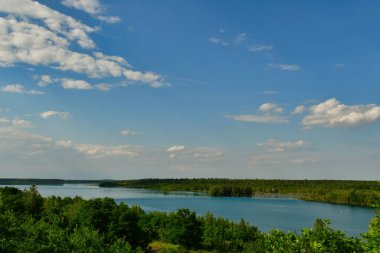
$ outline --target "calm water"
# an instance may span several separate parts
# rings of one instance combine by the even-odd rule
[[[334,228],[345,231],[349,235],[359,235],[368,229],[369,222],[375,213],[374,209],[358,207],[353,207],[341,205],[336,205],[314,202],[309,202],[288,198],[247,198],[225,197],[210,197],[203,195],[196,195],[192,193],[179,192],[172,194],[164,194],[159,192],[147,190],[119,188],[100,188],[95,186],[76,184],[66,184],[63,186],[38,186],[39,193],[44,196],[54,196],[69,197],[80,196],[86,199],[108,197],[113,198],[118,203],[123,202],[129,205],[138,205],[147,211],[174,211],[180,208],[187,208],[199,214],[205,214],[208,210],[215,215],[224,217],[234,221],[238,221],[242,218],[264,231],[268,231],[272,229],[276,228],[286,231],[294,231],[298,232],[303,228],[311,226],[316,218],[327,218],[331,220]],[[23,189],[30,186],[14,186]]]

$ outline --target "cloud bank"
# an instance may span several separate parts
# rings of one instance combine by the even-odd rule
[[[43,66],[59,70],[63,72],[71,72],[83,74],[90,78],[121,77],[133,82],[143,83],[155,88],[167,86],[168,84],[161,75],[153,72],[143,72],[131,69],[131,65],[123,58],[116,56],[109,56],[97,51],[95,42],[90,38],[89,34],[97,32],[98,28],[90,27],[71,17],[61,13],[35,1],[25,0],[1,0],[0,13],[9,14],[5,17],[0,17],[0,67],[11,67],[17,64],[27,64],[37,66]],[[73,7],[77,7],[95,13],[98,7],[91,7],[96,1],[88,1],[89,5],[86,1],[66,1],[67,4],[71,3]],[[91,52],[74,51],[72,48],[72,42],[76,42],[81,48],[89,50]],[[49,84],[49,80],[45,80],[39,85]]]
[[[374,104],[364,105],[355,105],[351,106],[340,103],[337,99],[333,98],[321,103],[317,105],[312,106],[309,110],[309,114],[302,119],[302,124],[307,127],[317,126],[328,127],[337,127],[354,126],[366,124],[370,124],[380,120],[380,107]]]

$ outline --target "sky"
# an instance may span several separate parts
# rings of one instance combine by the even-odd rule
[[[380,29],[380,1],[280,1],[144,0],[0,0],[0,177],[85,179],[188,178],[212,177],[231,178],[328,179],[380,180]]]

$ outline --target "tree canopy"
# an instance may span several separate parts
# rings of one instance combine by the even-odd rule
[[[108,198],[85,200],[79,197],[71,198],[50,197],[42,198],[35,187],[23,191],[10,187],[0,188],[0,252],[142,252],[311,252],[380,252],[380,212],[370,223],[369,230],[362,238],[348,237],[344,232],[332,229],[328,220],[317,219],[313,227],[303,229],[299,234],[275,230],[266,233],[242,220],[236,223],[220,217],[215,217],[211,213],[201,216],[187,209],[180,209],[175,212],[168,213],[162,212],[145,212],[140,207],[127,205],[123,203],[118,204],[112,199]]]

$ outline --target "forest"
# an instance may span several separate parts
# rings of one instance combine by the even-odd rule
[[[123,203],[118,204],[112,199],[108,198],[85,200],[79,197],[71,198],[50,197],[44,198],[38,192],[36,186],[23,191],[12,187],[6,187],[0,188],[0,252],[119,252],[167,252],[266,252],[380,252],[380,212],[378,212],[369,225],[369,230],[359,238],[345,236],[344,232],[331,228],[328,220],[317,219],[312,228],[305,228],[300,233],[296,233],[274,230],[266,233],[242,220],[238,224],[208,213],[202,217],[187,209],[180,209],[172,213],[156,212],[146,212],[137,206],[129,206]]]
[[[66,182],[64,180],[60,179],[36,179],[30,178],[26,179],[14,178],[0,178],[0,185],[62,185]]]
[[[110,181],[111,180],[74,180],[54,179],[48,179],[28,178],[0,178],[0,185],[53,185],[74,184],[97,184]]]
[[[148,179],[130,180],[101,182],[98,186],[105,187],[117,187],[140,188],[158,190],[167,192],[174,191],[183,191],[202,192],[212,196],[223,196],[246,197],[266,195],[283,195],[295,197],[303,200],[324,202],[338,204],[344,204],[371,207],[375,207],[380,199],[380,184],[376,181],[330,180],[275,180],[253,179],[227,179],[212,178],[208,179]]]

